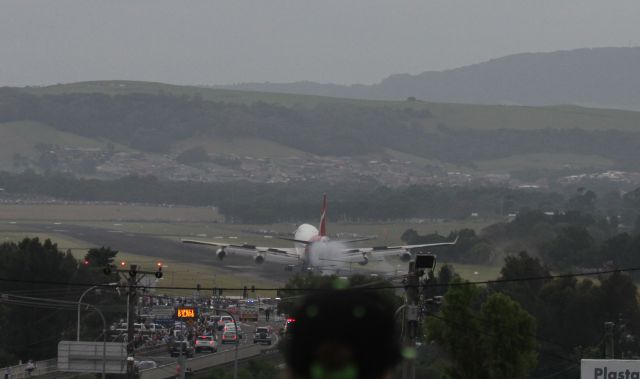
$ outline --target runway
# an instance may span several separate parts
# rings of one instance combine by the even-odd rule
[[[262,265],[255,264],[253,258],[229,254],[221,261],[215,256],[215,248],[211,247],[184,244],[177,240],[166,239],[146,234],[67,224],[62,225],[42,224],[30,224],[23,225],[26,231],[53,233],[63,235],[79,240],[87,242],[88,247],[99,247],[104,246],[116,250],[160,260],[168,260],[193,264],[212,266],[218,270],[225,271],[231,274],[246,274],[276,281],[284,282],[293,274],[284,270],[283,264],[266,261]]]

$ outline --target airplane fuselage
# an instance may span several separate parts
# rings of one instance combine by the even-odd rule
[[[320,264],[317,254],[313,254],[314,246],[319,243],[328,242],[328,238],[325,236],[320,236],[317,228],[309,224],[301,224],[296,230],[294,236],[295,240],[310,242],[307,244],[295,243],[295,248],[296,252],[306,267],[312,267]]]

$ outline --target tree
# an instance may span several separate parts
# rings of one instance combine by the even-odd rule
[[[426,339],[436,341],[448,354],[453,364],[449,370],[454,378],[462,378],[475,379],[483,378],[482,369],[484,358],[478,342],[481,337],[480,325],[479,321],[475,316],[477,310],[473,308],[480,293],[477,287],[469,285],[451,287],[445,296],[442,308],[438,314],[426,320]]]
[[[452,377],[473,379],[496,378],[525,378],[536,365],[535,319],[515,302],[503,294],[497,293],[491,294],[483,301],[487,293],[470,284],[451,287],[445,296],[443,305],[439,313],[429,318],[426,324],[427,338],[435,341],[447,352],[452,364],[449,370]]]
[[[486,354],[483,367],[489,378],[496,379],[525,378],[536,365],[536,358],[535,319],[515,302],[505,295],[498,293],[494,293],[483,303],[480,314],[482,319],[481,326],[485,332],[481,339],[481,348]]]
[[[571,225],[561,228],[556,237],[549,243],[544,246],[542,250],[542,254],[546,262],[558,269],[567,269],[575,266],[588,267],[594,264],[598,265],[603,262],[598,262],[596,243],[585,227]]]
[[[85,256],[85,260],[90,266],[102,268],[108,265],[113,264],[114,259],[118,252],[117,250],[112,250],[107,247],[102,247],[98,248],[93,248],[89,250]]]
[[[437,276],[433,277],[430,275],[427,280],[423,289],[423,298],[431,298],[435,296],[443,296],[447,291],[449,283],[460,279],[459,275],[455,271],[452,265],[446,264],[441,265],[438,271]]]
[[[18,243],[7,242],[0,245],[0,277],[7,280],[0,283],[0,291],[8,293],[21,293],[36,297],[42,297],[77,302],[79,294],[87,288],[57,284],[53,292],[51,283],[104,283],[109,280],[98,270],[79,262],[68,252],[59,251],[57,245],[48,239],[43,242],[36,238],[26,238]],[[56,355],[58,342],[63,334],[75,334],[76,322],[75,317],[70,317],[70,311],[59,309],[43,309],[8,304],[0,307],[0,327],[2,334],[0,341],[0,364],[13,363],[19,359],[25,361],[29,359],[47,359]],[[102,329],[102,323],[94,311],[83,312],[83,326],[93,325],[83,334],[88,338],[91,329],[91,338],[96,338]],[[98,297],[93,290],[85,299],[89,303],[97,305],[108,304],[113,311],[116,304],[115,292]],[[106,247],[94,251],[90,256],[101,255],[105,257],[115,253]],[[119,315],[113,312],[105,313],[108,322]]]
[[[577,190],[575,195],[569,199],[566,208],[568,210],[574,211],[578,211],[585,214],[595,214],[597,195],[592,191],[581,187],[577,189]]]
[[[0,277],[8,280],[0,284],[3,292],[27,291],[32,296],[49,293],[51,285],[36,283],[49,281],[63,283],[82,275],[84,269],[70,253],[63,253],[58,250],[57,245],[46,239],[43,244],[38,238],[26,238],[18,243],[3,243],[0,247]],[[11,354],[4,359],[18,360],[51,358],[56,355],[57,344],[63,331],[73,322],[68,313],[61,311],[23,307],[15,305],[4,305],[0,310],[0,324],[3,332],[0,341],[0,350]],[[63,287],[55,298],[72,301],[73,295],[72,289]]]
[[[522,251],[516,256],[510,255],[505,258],[505,262],[500,272],[500,276],[498,280],[503,280],[507,281],[515,279],[543,277],[551,275],[548,268],[542,265],[539,259],[535,257],[531,257],[526,251]],[[543,287],[551,279],[541,279],[539,280],[516,281],[506,282],[498,282],[492,285],[492,288],[507,295],[516,301],[528,311],[536,313],[539,294]]]

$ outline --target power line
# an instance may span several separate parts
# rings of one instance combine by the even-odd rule
[[[476,281],[453,282],[447,283],[430,283],[428,287],[446,287],[476,285],[485,285],[501,283],[532,281],[591,276],[596,276],[616,273],[640,271],[640,267],[632,267],[598,271],[539,276]],[[0,282],[6,282],[36,284],[59,285],[86,287],[94,286],[105,287],[112,287],[127,288],[126,284],[120,284],[116,286],[111,286],[106,283],[97,283],[68,282],[41,280],[22,279],[10,278],[0,278]],[[245,287],[217,287],[163,286],[149,286],[139,285],[138,288],[146,289],[167,290],[192,290],[211,291],[215,289],[234,292],[243,291]],[[256,291],[334,291],[330,288],[316,288],[312,287],[302,288],[270,287],[254,287]],[[404,285],[387,285],[356,288],[362,290],[389,290],[402,289],[414,287],[421,287],[424,285],[413,286],[402,284]]]

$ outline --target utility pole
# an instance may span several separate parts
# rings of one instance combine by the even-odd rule
[[[179,379],[185,379],[186,365],[186,361],[185,356],[186,352],[183,351],[184,344],[180,341],[179,340],[180,348],[180,352],[178,358],[178,370],[177,374]]]
[[[103,271],[105,275],[109,276],[115,272],[121,279],[126,281],[128,289],[127,295],[127,379],[135,379],[135,360],[134,355],[135,351],[134,336],[135,333],[134,324],[136,317],[137,293],[138,285],[146,274],[153,274],[158,279],[162,278],[163,274],[161,261],[157,263],[157,271],[140,271],[137,264],[131,264],[129,270],[125,269],[126,262],[120,262],[121,269],[116,269],[114,265],[107,265]]]
[[[415,379],[415,350],[417,334],[418,318],[417,304],[418,302],[418,287],[419,279],[415,261],[409,262],[409,269],[407,279],[407,286],[405,290],[406,306],[404,310],[402,344],[403,348],[403,352],[405,356],[402,368],[402,379]]]
[[[135,348],[134,339],[134,322],[136,318],[135,307],[134,309],[137,299],[137,265],[132,264],[130,267],[128,281],[128,294],[127,313],[129,316],[127,322],[128,322],[127,329],[127,353],[128,357],[133,357]],[[133,360],[128,360],[127,371],[127,379],[135,379],[134,365],[135,361]]]
[[[410,261],[405,290],[405,297],[406,301],[404,309],[402,344],[404,360],[402,368],[402,379],[415,379],[416,342],[419,331],[419,298],[420,300],[419,285],[420,278],[427,269],[431,272],[435,269],[436,259],[435,255],[428,254],[415,254],[415,261]]]
[[[614,330],[615,324],[612,322],[605,322],[604,324],[605,332],[605,336],[604,340],[605,346],[605,359],[614,359]]]

